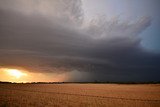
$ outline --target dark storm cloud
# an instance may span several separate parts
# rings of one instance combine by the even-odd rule
[[[151,25],[151,21],[150,17],[142,17],[136,20],[129,22],[120,22],[118,17],[108,20],[105,17],[92,20],[87,23],[84,20],[83,12],[81,8],[81,1],[77,0],[61,0],[57,1],[47,0],[44,1],[40,0],[30,0],[26,1],[22,0],[1,0],[0,3],[0,67],[10,66],[23,67],[33,72],[46,72],[63,73],[77,71],[68,76],[72,76],[68,79],[71,81],[91,81],[91,80],[108,81],[159,81],[160,72],[160,55],[155,53],[147,52],[141,45],[141,39],[138,35]],[[78,76],[82,74],[85,77],[81,76]]]

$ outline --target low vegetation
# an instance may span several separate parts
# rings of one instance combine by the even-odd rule
[[[59,84],[12,84],[8,83],[4,84],[0,83],[0,107],[45,107],[97,107],[160,107],[160,85],[158,84],[129,84],[131,85],[125,84],[76,84],[72,83],[64,84],[63,83]]]

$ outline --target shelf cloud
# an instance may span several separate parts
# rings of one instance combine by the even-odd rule
[[[115,17],[108,19],[104,16],[105,17],[97,17],[90,20],[85,19],[81,0],[13,0],[1,0],[0,3],[0,67],[23,67],[31,72],[52,73],[65,74],[65,73],[69,76],[67,81],[95,81],[93,80],[103,81],[159,81],[160,72],[160,54],[151,52],[144,49],[141,45],[142,38],[139,35],[149,27],[152,23],[152,18],[148,16],[142,16],[137,19],[128,21],[122,20],[121,21],[119,17]]]

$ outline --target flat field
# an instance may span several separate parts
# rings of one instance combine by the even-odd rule
[[[126,84],[77,84],[0,84],[0,107],[160,107],[160,84],[136,84],[132,85]]]

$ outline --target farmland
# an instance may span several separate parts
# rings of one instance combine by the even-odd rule
[[[92,107],[160,107],[160,85],[158,84],[0,84],[0,106],[5,107],[35,107],[33,106],[40,107]]]

